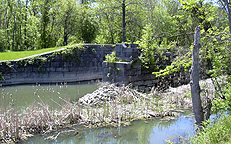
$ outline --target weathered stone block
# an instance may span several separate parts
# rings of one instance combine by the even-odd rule
[[[58,72],[68,72],[70,70],[68,68],[64,67],[59,67],[55,68],[55,71]]]
[[[28,67],[24,67],[25,72],[26,72],[30,73],[34,71],[33,70],[32,66],[26,66]]]
[[[66,80],[67,79],[72,80],[70,79],[75,80],[76,79],[77,73],[75,72],[65,72],[63,76]]]
[[[63,80],[63,77],[64,73],[62,72],[50,72],[49,74],[49,78],[53,80],[57,79],[58,80]]]
[[[156,79],[152,81],[153,84],[157,84],[161,81],[158,79]]]
[[[151,80],[146,80],[144,83],[144,85],[148,86],[152,86],[153,85],[153,81]]]
[[[29,74],[28,77],[29,78],[39,78],[40,73],[36,73],[35,72],[31,73],[27,73]]]
[[[51,67],[63,67],[63,63],[61,62],[51,62]]]
[[[116,62],[114,65],[115,68],[118,69],[116,68],[123,69],[130,69],[131,67],[131,63],[129,62]]]
[[[45,78],[46,80],[48,77],[48,73],[39,73],[39,78],[42,79],[43,79],[43,82]]]
[[[41,68],[37,67],[32,67],[32,72],[41,72]]]
[[[49,68],[50,67],[50,63],[47,62],[41,65],[43,66],[41,67],[45,68]]]
[[[5,80],[10,80],[11,78],[11,74],[10,73],[8,74],[4,74],[3,76]]]
[[[137,86],[144,85],[144,81],[138,81],[133,83],[135,84],[133,85]]]
[[[55,72],[56,68],[54,67],[48,67],[50,68],[46,68],[46,72]]]
[[[64,62],[63,65],[63,67],[71,67],[72,66],[72,62]]]
[[[124,72],[126,76],[135,76],[137,72],[136,69],[132,69],[128,70],[124,70],[126,71]]]
[[[17,74],[17,79],[20,78],[28,78],[28,73],[22,72],[18,73]]]

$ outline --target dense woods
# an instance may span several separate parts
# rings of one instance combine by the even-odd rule
[[[193,1],[186,2],[175,0],[84,0],[11,0],[0,0],[0,51],[11,50],[29,50],[68,45],[75,43],[89,43],[112,44],[124,42],[133,43],[139,43],[145,40],[149,43],[160,45],[165,45],[175,41],[177,45],[186,46],[191,45],[193,38],[192,32],[200,22],[206,32],[210,28],[224,28],[227,24],[227,15],[220,5],[208,1],[204,2],[200,0],[199,2]]]

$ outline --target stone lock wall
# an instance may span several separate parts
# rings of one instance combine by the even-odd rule
[[[159,91],[164,90],[170,87],[176,87],[184,84],[188,84],[190,81],[190,73],[189,71],[185,71],[183,67],[180,71],[171,74],[166,76],[156,77],[155,75],[148,71],[143,70],[143,69],[139,60],[138,57],[141,53],[139,48],[136,47],[139,45],[135,45],[129,46],[127,47],[121,44],[117,44],[115,49],[116,53],[116,56],[123,60],[125,62],[118,62],[112,63],[104,62],[103,65],[103,81],[107,81],[127,85],[127,84],[131,84],[131,86],[136,88],[141,91],[149,91],[153,88]],[[167,61],[161,62],[160,60],[159,65],[163,63],[171,65],[171,61],[175,56],[177,56],[172,53],[167,51],[163,53],[163,56],[168,56]],[[205,72],[201,70],[200,75],[201,79],[207,78],[208,76]]]
[[[185,71],[182,69],[178,72],[165,76],[161,77],[157,77],[149,72],[144,70],[143,69],[140,62],[138,57],[140,56],[141,50],[137,44],[116,44],[116,46],[108,45],[85,45],[81,48],[63,49],[27,58],[17,60],[13,61],[6,61],[0,62],[0,84],[1,85],[25,84],[30,83],[47,83],[70,82],[97,81],[97,80],[122,84],[130,84],[134,87],[142,91],[150,91],[153,87],[158,90],[162,90],[168,88],[169,86],[176,87],[180,85],[190,83],[190,73]],[[122,62],[109,63],[105,61],[105,55],[113,53],[111,52],[115,51],[117,56]],[[170,52],[166,52],[162,54],[168,57],[167,61],[162,62],[170,64],[172,59],[175,56]],[[205,73],[201,72],[201,78],[206,78],[207,76]],[[2,76],[5,80],[1,80]],[[161,66],[161,61],[159,63]]]
[[[131,44],[126,46],[127,45],[121,44],[117,44],[115,48],[116,56],[118,58],[123,61],[121,62],[110,63],[105,61],[103,63],[103,81],[107,81],[111,82],[128,84],[129,81],[130,83],[130,76],[136,75],[140,75],[141,73],[141,65],[138,58],[141,52],[137,47],[139,45],[135,44]]]
[[[93,81],[102,79],[102,63],[105,59],[105,55],[110,54],[114,50],[114,46],[110,45],[83,45],[84,48],[81,49],[77,48],[73,48],[71,51],[69,50],[62,49],[58,51],[55,51],[23,59],[12,61],[6,61],[0,62],[0,73],[4,79],[0,81],[0,85],[24,84],[29,83],[46,83],[69,82]]]

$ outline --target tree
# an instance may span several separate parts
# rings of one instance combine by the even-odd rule
[[[40,28],[41,26],[40,32],[41,36],[40,37],[40,44],[41,48],[48,48],[52,46],[52,43],[50,41],[50,33],[49,24],[50,20],[49,16],[49,12],[51,8],[51,4],[50,0],[44,0],[42,1],[41,14],[41,21],[40,26],[41,24]]]
[[[68,38],[75,33],[77,33],[77,27],[74,25],[78,25],[76,18],[78,20],[77,5],[75,0],[60,0],[57,4],[57,6],[54,12],[55,18],[58,21],[57,26],[58,26],[60,30],[63,34],[61,34],[63,37],[59,39],[62,39],[62,45],[66,46],[68,43]],[[56,32],[59,29],[55,29]],[[58,14],[57,12],[58,10]]]
[[[137,40],[136,37],[140,37],[141,35],[141,31],[143,27],[142,25],[145,17],[144,18],[143,10],[141,10],[143,5],[143,1],[133,0],[101,0],[96,2],[98,3],[97,10],[97,15],[99,16],[100,30],[100,34],[97,39],[100,41],[101,38],[105,39],[106,43],[118,43],[126,41],[129,42],[133,42]]]
[[[196,27],[195,32],[194,42],[193,47],[193,51],[192,55],[193,59],[193,63],[191,77],[191,94],[193,107],[193,111],[195,115],[196,123],[199,129],[203,128],[202,127],[202,123],[204,120],[203,107],[202,109],[200,94],[199,77],[199,69],[200,71],[199,62],[199,49],[201,48],[200,39],[200,27]]]
[[[123,14],[122,20],[123,28],[122,32],[123,30],[123,40],[122,40],[124,44],[126,41],[126,25],[125,18],[126,20],[125,14],[126,16],[125,12],[126,14],[126,9],[125,0],[123,0],[122,3],[122,14],[123,12],[122,16]]]
[[[154,39],[160,44],[158,45],[171,43],[173,41],[177,41],[177,45],[188,45],[188,42],[192,40],[184,38],[184,35],[177,37],[173,37],[157,38],[157,37],[165,35],[172,35],[186,33],[194,31],[194,29],[192,29],[192,21],[190,21],[190,18],[186,17],[187,13],[186,12],[181,10],[180,3],[179,1],[173,0],[157,1],[159,0],[144,0],[144,3],[145,7],[144,11],[146,11],[146,17],[145,21],[146,25],[151,25],[152,29],[152,36],[151,34],[153,41]]]
[[[28,42],[27,37],[27,24],[28,10],[28,6],[29,0],[26,0],[25,9],[25,18],[24,31],[24,44],[27,50],[28,48],[28,43],[27,40]]]
[[[221,5],[226,13],[227,13],[228,17],[229,27],[229,32],[231,35],[231,18],[230,5],[230,3],[231,5],[230,0],[218,0],[218,3],[221,4]]]

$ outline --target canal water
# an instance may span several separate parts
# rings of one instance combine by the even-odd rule
[[[80,133],[76,134],[67,134],[60,132],[59,134],[55,133],[53,135],[57,135],[57,140],[44,140],[51,135],[36,135],[30,138],[26,141],[22,142],[24,144],[86,144],[141,144],[162,144],[167,143],[166,139],[176,143],[185,143],[190,135],[193,135],[195,128],[193,123],[195,121],[191,110],[188,110],[181,113],[180,117],[174,120],[155,119],[144,121],[136,121],[132,122],[132,125],[118,128],[106,127],[95,129],[88,129],[81,126],[76,126],[75,129]],[[79,98],[88,93],[92,92],[98,88],[98,84],[83,84],[69,85],[65,84],[53,85],[38,85],[30,85],[14,86],[10,87],[0,88],[0,102],[1,106],[6,105],[9,107],[13,105],[18,107],[16,109],[22,109],[30,105],[34,102],[45,102],[53,107],[58,108],[57,103],[62,104],[66,100],[71,101],[75,101]]]
[[[39,102],[43,102],[55,108],[58,108],[58,104],[62,104],[66,101],[74,101],[88,93],[92,93],[94,91],[98,88],[98,84],[73,84],[59,83],[61,84],[46,85],[48,84],[39,85],[41,84],[29,85],[10,86],[8,87],[0,87],[0,104],[1,106],[5,105],[9,106],[13,105],[19,109],[19,110],[24,108],[30,105],[34,102],[36,103]]]

